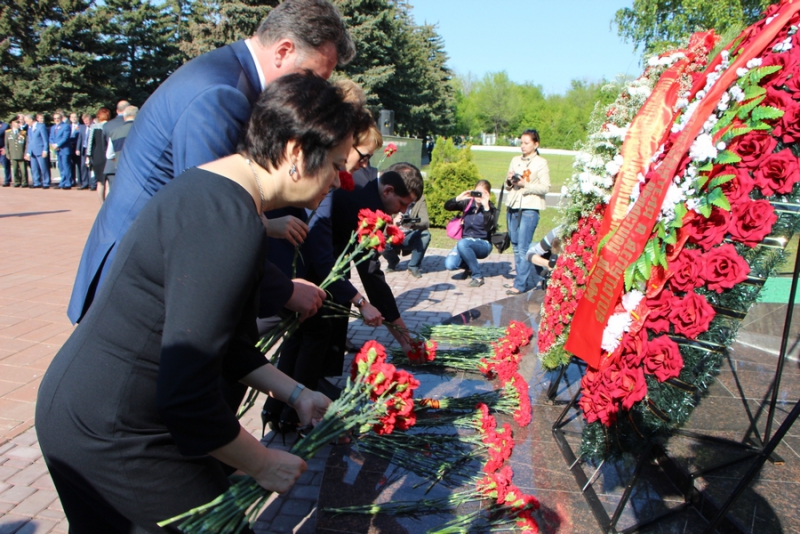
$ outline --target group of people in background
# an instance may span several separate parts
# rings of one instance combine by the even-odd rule
[[[117,116],[112,119],[108,108],[99,108],[94,116],[89,113],[68,113],[58,110],[52,114],[52,124],[48,125],[43,114],[18,114],[7,122],[0,120],[0,163],[4,174],[2,187],[54,189],[68,190],[72,189],[97,191],[101,201],[105,200],[115,173],[117,162],[121,156],[124,143],[139,109],[123,99],[116,105]],[[60,177],[57,187],[51,181],[51,169],[54,163],[57,168]]]

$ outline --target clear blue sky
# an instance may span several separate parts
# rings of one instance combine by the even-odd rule
[[[479,78],[489,72],[506,71],[512,81],[519,83],[530,82],[542,86],[546,94],[565,93],[573,79],[585,79],[591,81],[610,80],[620,73],[635,77],[641,72],[638,55],[630,43],[624,43],[611,24],[616,10],[633,5],[631,0],[411,0],[415,23],[438,23],[438,34],[443,37],[449,58],[449,67],[462,76],[470,72]]]

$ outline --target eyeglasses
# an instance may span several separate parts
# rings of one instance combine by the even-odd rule
[[[365,163],[369,161],[373,154],[363,154],[359,151],[357,147],[354,146],[353,149],[356,151],[359,156],[359,163]]]

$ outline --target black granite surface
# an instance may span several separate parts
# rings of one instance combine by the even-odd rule
[[[565,533],[602,533],[552,434],[552,425],[579,386],[581,368],[571,365],[559,387],[555,405],[544,394],[557,374],[541,370],[533,342],[526,352],[519,372],[529,381],[534,421],[526,429],[514,426],[515,450],[511,459],[515,483],[526,492],[534,494],[543,504],[538,516],[542,532]],[[786,306],[766,304],[754,306],[718,376],[684,428],[695,432],[747,444],[757,443],[757,434],[763,434]],[[387,461],[367,455],[350,446],[338,446],[328,458],[317,513],[317,533],[422,533],[454,517],[450,514],[410,517],[337,515],[324,512],[324,508],[444,496],[459,489],[436,485],[425,495],[428,486],[419,477]],[[800,532],[800,426],[794,427],[777,450],[784,463],[767,463],[756,480],[732,509],[731,516],[744,533],[769,534]],[[749,459],[698,477],[695,484],[699,497],[696,507],[689,507],[641,531],[650,533],[704,533],[707,523],[701,512],[718,506],[730,493],[753,459]],[[647,463],[616,526],[620,531],[685,503],[683,494],[656,465]],[[746,455],[743,448],[675,435],[662,443],[670,458],[682,472],[697,472]],[[506,326],[510,320],[524,320],[536,330],[543,292],[533,292],[502,300],[452,317],[452,322],[483,326]],[[592,487],[609,516],[613,514],[637,462],[633,455],[598,465],[587,462],[580,465],[587,477],[597,474]],[[418,392],[420,396],[462,395],[493,388],[494,384],[473,373],[414,373],[423,382]],[[773,432],[800,397],[800,369],[797,358],[798,336],[793,325],[790,357],[783,374]],[[573,409],[564,430],[566,440],[577,452],[583,420]],[[470,511],[472,503],[458,512]]]

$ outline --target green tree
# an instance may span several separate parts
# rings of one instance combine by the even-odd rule
[[[633,6],[620,9],[616,12],[614,22],[617,26],[619,35],[633,43],[635,47],[641,47],[645,53],[657,52],[676,46],[695,31],[713,29],[722,34],[739,31],[757,20],[766,6],[777,3],[776,0],[633,0]]]
[[[93,12],[91,0],[44,0],[33,2],[26,0],[4,0],[0,13],[0,117],[5,118],[18,111],[44,111],[58,109],[82,109],[108,100],[110,96],[106,73],[112,62],[107,55],[108,47],[98,38],[104,21]]]
[[[279,4],[281,0],[195,0],[189,10],[184,6],[181,12],[185,22],[185,30],[182,34],[180,45],[181,50],[187,57],[192,58],[220,47],[251,36],[255,33],[259,25],[266,17],[271,9]]]
[[[497,135],[505,133],[516,126],[520,118],[521,108],[521,102],[519,92],[515,90],[515,84],[509,79],[508,74],[504,71],[496,73],[487,73],[476,85],[471,93],[476,110],[476,115],[484,130],[492,132]]]
[[[429,172],[429,178],[426,182],[425,190],[431,227],[444,227],[447,223],[456,213],[444,210],[444,205],[447,200],[453,198],[464,191],[473,188],[477,181],[481,179],[477,165],[472,160],[472,155],[470,146],[460,149],[456,148],[452,140],[439,137],[436,141]]]
[[[140,106],[164,80],[182,64],[184,58],[180,53],[176,37],[176,16],[171,5],[165,4],[157,6],[146,0],[106,0],[97,10],[97,14],[106,24],[104,32],[111,62],[109,66],[110,89],[114,94],[114,99],[124,98]]]

